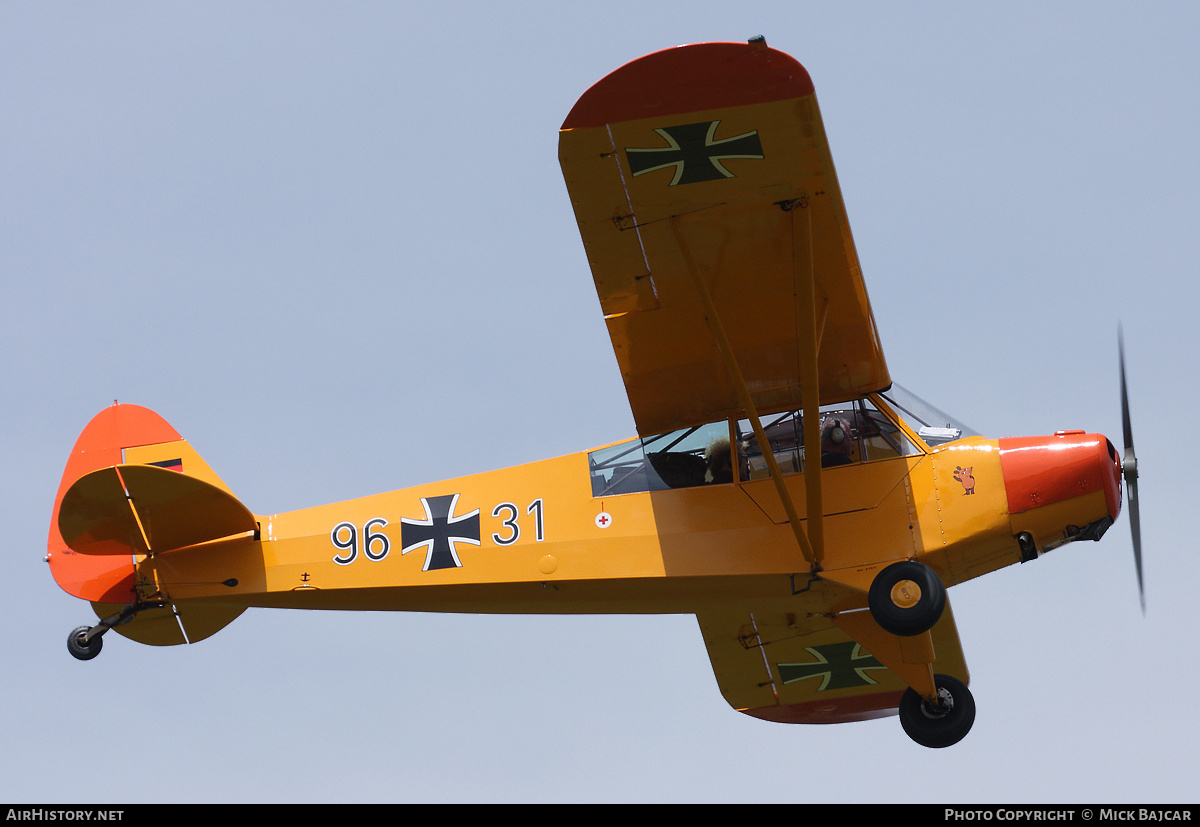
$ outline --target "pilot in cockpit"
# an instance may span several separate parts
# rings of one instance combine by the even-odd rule
[[[733,472],[729,438],[718,438],[708,445],[705,451],[706,470],[705,481],[710,484],[728,483],[733,481]]]
[[[830,467],[849,464],[852,462],[852,439],[849,423],[838,415],[832,415],[822,423],[821,436],[821,467]]]

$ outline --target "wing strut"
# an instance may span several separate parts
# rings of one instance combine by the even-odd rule
[[[793,253],[797,333],[796,340],[799,371],[805,451],[804,470],[809,539],[816,552],[813,569],[819,570],[823,557],[823,504],[820,454],[821,434],[819,389],[818,344],[822,331],[818,318],[813,258],[811,215],[806,198],[780,206],[790,213],[793,238]],[[781,478],[776,485],[782,490]],[[805,331],[812,331],[810,336],[803,335]],[[763,444],[764,455],[768,452]]]
[[[808,489],[809,529],[817,541],[812,542],[805,532],[761,423],[758,413],[718,314],[714,303],[680,227],[680,216],[670,218],[671,227],[697,294],[703,305],[707,321],[746,416],[749,420],[801,552],[814,571],[819,570],[823,554],[822,511],[820,489],[820,463],[805,462],[805,476]],[[820,445],[819,402],[817,393],[802,392],[805,439],[808,445]],[[816,388],[816,345],[814,341],[799,346],[803,352],[811,351],[811,365],[803,365],[801,375],[804,388]],[[797,296],[798,307],[803,300],[815,319],[815,303],[812,296],[811,244],[805,249],[808,263],[806,284],[807,299]],[[812,508],[814,481],[816,490],[816,508]],[[806,378],[813,379],[809,385]]]

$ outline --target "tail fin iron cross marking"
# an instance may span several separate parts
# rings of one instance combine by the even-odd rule
[[[667,142],[669,146],[656,148],[626,148],[626,157],[633,177],[674,166],[674,175],[668,186],[735,177],[721,162],[730,159],[763,159],[763,153],[757,130],[718,140],[715,135],[720,120],[660,128],[653,130]]]
[[[421,502],[427,515],[425,520],[401,518],[401,532],[402,554],[406,554],[413,549],[424,546],[427,552],[422,571],[461,567],[455,543],[480,544],[480,525],[479,508],[465,515],[454,516],[459,494],[425,498],[421,497]]]

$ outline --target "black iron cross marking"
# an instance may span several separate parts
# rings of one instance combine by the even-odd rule
[[[463,516],[453,516],[460,494],[454,494],[420,499],[427,516],[425,520],[401,518],[401,534],[402,554],[423,546],[427,552],[422,571],[458,567],[462,565],[458,557],[455,544],[462,542],[480,546],[480,527],[479,508]]]
[[[626,148],[626,158],[634,177],[669,167],[674,167],[674,174],[669,186],[735,177],[721,162],[732,158],[763,159],[763,152],[757,130],[718,140],[715,135],[720,120],[654,129],[656,133],[668,142],[668,146],[657,148]]]
[[[886,669],[877,659],[861,649],[860,645],[852,641],[847,641],[805,649],[816,658],[816,662],[798,663],[777,663],[781,679],[786,684],[812,678],[819,678],[821,682],[816,691],[847,688],[876,684],[875,680],[867,674],[867,670]]]

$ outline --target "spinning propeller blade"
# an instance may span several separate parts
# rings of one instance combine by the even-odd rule
[[[1140,531],[1140,520],[1137,489],[1137,463],[1133,441],[1126,384],[1123,338],[1123,332],[1119,329],[1120,387],[1121,395],[1121,407],[1123,424],[1124,452],[1122,462],[1122,471],[1126,486],[1133,546],[1142,611],[1145,615],[1145,603]]]

